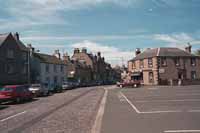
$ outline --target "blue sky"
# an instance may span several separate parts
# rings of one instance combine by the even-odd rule
[[[189,41],[193,46],[194,50],[200,47],[200,17],[199,13],[200,5],[200,0],[72,0],[8,0],[0,2],[0,33],[13,32],[19,32],[21,38],[26,44],[30,43],[42,52],[51,54],[56,49],[60,49],[61,52],[67,52],[71,55],[74,47],[86,47],[90,51],[94,52],[101,51],[108,61],[115,65],[116,64],[121,64],[122,58],[123,56],[124,62],[134,57],[134,49],[138,47],[144,50],[147,48],[162,47],[177,47],[184,48]]]

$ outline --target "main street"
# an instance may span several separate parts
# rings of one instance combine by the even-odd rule
[[[0,132],[3,133],[30,133],[28,132],[37,133],[193,133],[200,132],[200,86],[189,86],[173,87],[155,86],[136,88],[125,88],[121,89],[114,86],[100,86],[96,87],[89,87],[70,90],[50,96],[37,98],[33,101],[19,104],[9,103],[0,106]]]
[[[89,133],[93,125],[100,100],[104,93],[103,87],[90,87],[88,88],[81,88],[67,91],[63,93],[59,93],[52,95],[54,96],[43,97],[36,99],[31,102],[24,103],[20,104],[16,104],[10,103],[4,105],[0,105],[0,132],[3,133],[9,132],[12,133],[31,133],[29,132],[36,133],[64,133],[62,132],[69,133]]]

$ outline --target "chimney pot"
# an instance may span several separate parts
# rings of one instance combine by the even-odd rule
[[[17,31],[14,35],[15,39],[18,40],[19,40],[19,33]]]
[[[192,49],[192,46],[190,44],[189,42],[187,47],[185,47],[185,51],[189,53],[191,53]]]
[[[136,48],[135,53],[136,56],[140,54],[141,52],[140,48]]]
[[[59,59],[61,59],[61,55],[59,51],[60,50],[55,50],[54,55],[55,56]]]

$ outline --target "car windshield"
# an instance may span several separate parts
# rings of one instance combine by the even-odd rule
[[[0,92],[5,91],[12,91],[14,89],[10,88],[0,88]]]
[[[40,87],[40,85],[38,84],[33,84],[35,85],[31,85],[31,87],[36,88],[36,87]]]

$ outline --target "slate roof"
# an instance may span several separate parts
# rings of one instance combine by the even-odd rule
[[[8,37],[10,35],[14,38],[20,49],[24,51],[28,51],[28,48],[24,45],[22,41],[16,39],[12,34],[13,33],[6,33],[4,34],[0,34],[0,47]]]
[[[130,61],[143,59],[148,58],[157,57],[155,56],[162,57],[189,57],[196,56],[192,54],[178,48],[170,48],[166,47],[162,47],[160,48],[148,49],[141,53],[131,60]]]
[[[5,34],[0,34],[0,47],[9,35],[11,33],[7,33]]]
[[[39,53],[34,53],[34,57],[38,58],[42,63],[46,63],[53,64],[63,65],[67,63],[66,62],[57,58],[56,56],[52,55],[45,54]]]

